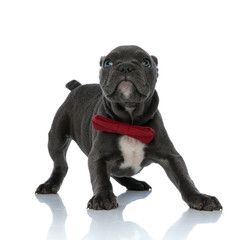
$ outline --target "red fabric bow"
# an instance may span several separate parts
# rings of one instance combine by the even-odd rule
[[[135,125],[131,125],[127,123],[121,122],[116,121],[99,115],[95,115],[92,119],[93,126],[95,130],[103,131],[107,132],[120,134],[128,136],[147,144],[151,142],[155,134],[155,132],[152,128],[148,127],[144,127]]]

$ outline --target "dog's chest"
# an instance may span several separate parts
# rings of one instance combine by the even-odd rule
[[[128,168],[133,168],[131,169],[135,172],[133,173],[137,173],[142,169],[141,164],[144,158],[144,152],[145,144],[135,139],[124,135],[120,137],[119,142],[120,150],[122,153],[124,161],[120,166],[121,169]]]

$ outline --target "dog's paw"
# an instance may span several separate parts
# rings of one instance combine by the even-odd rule
[[[87,208],[97,210],[108,210],[113,209],[118,207],[118,205],[116,197],[112,192],[103,192],[94,196],[89,200]]]
[[[140,181],[133,179],[136,181],[132,181],[128,184],[127,188],[128,190],[139,191],[148,191],[152,189],[152,187],[145,182],[144,181]]]
[[[46,182],[42,184],[36,189],[35,194],[56,194],[60,188],[60,186],[49,182]]]
[[[203,210],[207,211],[220,210],[222,209],[222,206],[216,197],[207,195],[206,194],[202,194],[198,193],[200,194],[195,194],[191,195],[185,200],[191,209],[192,208],[198,210]]]

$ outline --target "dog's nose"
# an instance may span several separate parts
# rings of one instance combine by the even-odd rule
[[[121,72],[124,73],[128,73],[134,70],[131,66],[122,66],[120,69]]]

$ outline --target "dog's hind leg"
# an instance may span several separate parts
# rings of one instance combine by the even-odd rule
[[[131,177],[115,177],[113,176],[114,179],[120,184],[124,186],[129,190],[142,191],[144,191],[152,189],[151,186],[149,186],[146,182],[137,180]]]
[[[72,138],[68,137],[69,127],[69,123],[68,118],[60,108],[55,117],[49,134],[49,140],[48,145],[49,153],[53,161],[54,165],[52,173],[49,179],[38,187],[35,193],[40,194],[44,194],[57,193],[63,181],[63,180],[67,173],[68,167],[66,160],[66,153]]]

